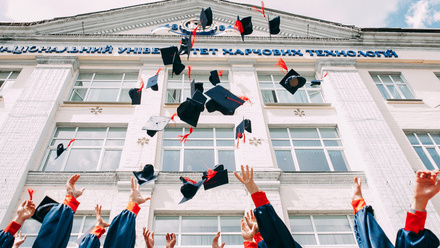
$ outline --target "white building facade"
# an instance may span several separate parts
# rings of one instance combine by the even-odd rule
[[[146,164],[153,164],[159,173],[158,181],[140,186],[143,193],[153,199],[143,206],[137,218],[137,247],[143,247],[142,226],[155,231],[157,247],[163,246],[166,232],[176,232],[179,247],[209,247],[217,230],[222,232],[221,240],[229,247],[242,247],[239,219],[253,206],[250,196],[232,173],[245,164],[254,167],[257,185],[263,190],[298,242],[305,247],[357,247],[352,229],[351,187],[354,176],[362,177],[365,200],[374,207],[377,219],[389,237],[394,240],[398,229],[402,228],[411,202],[415,171],[421,169],[438,169],[440,165],[440,30],[368,29],[324,21],[275,10],[265,10],[270,17],[281,16],[281,33],[270,38],[266,19],[247,5],[218,0],[172,0],[32,23],[0,23],[0,183],[1,187],[0,216],[1,229],[10,222],[19,203],[29,197],[26,189],[34,188],[37,203],[46,195],[60,202],[65,197],[65,181],[74,173],[82,175],[77,184],[86,189],[75,217],[70,246],[75,247],[75,241],[94,224],[94,206],[101,203],[106,219],[112,220],[127,204],[131,171],[139,170]],[[171,67],[162,65],[159,48],[178,45],[182,35],[191,31],[201,9],[209,7],[213,9],[214,23],[198,35],[190,57],[182,55],[182,63],[191,67],[191,79],[204,83],[205,90],[213,87],[208,80],[210,70],[223,70],[222,85],[236,95],[249,97],[250,101],[238,108],[232,116],[203,112],[196,127],[186,143],[180,143],[177,135],[188,133],[189,125],[177,119],[151,138],[141,128],[152,115],[172,117],[181,102],[189,97],[190,81],[187,68],[178,76],[171,76]],[[204,169],[223,163],[229,171],[229,184],[205,192],[202,188],[193,199],[180,205],[180,175],[200,180]],[[307,79],[307,84],[292,96],[278,84],[284,74],[276,64],[280,58]],[[127,90],[139,87],[139,76],[146,80],[159,70],[159,90],[143,89],[141,105],[131,105]],[[429,205],[426,228],[440,235],[440,198],[435,197]],[[237,16],[252,16],[254,32],[243,40],[233,28]],[[244,118],[252,120],[252,131],[237,146],[234,129]],[[30,247],[40,227],[35,221],[27,221],[22,232],[30,235],[23,247]],[[77,140],[55,161],[57,143],[67,144],[73,138]],[[312,79],[323,80],[320,86],[311,86]]]

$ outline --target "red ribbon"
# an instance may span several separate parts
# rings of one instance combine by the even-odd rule
[[[71,139],[73,140],[69,140],[71,141],[69,142],[67,147],[65,148],[68,148],[71,144],[72,142],[76,140],[77,139]]]
[[[221,71],[218,71],[218,74],[221,78],[223,74],[223,70],[219,70]]]
[[[163,68],[159,68],[156,74],[155,75],[155,76],[159,74],[159,73],[162,69]]]
[[[243,103],[242,103],[237,100],[233,99],[229,97],[225,97],[228,99],[238,103],[238,104],[243,105]]]
[[[285,70],[286,71],[288,71],[288,69],[285,63],[281,57],[276,65],[277,66],[278,66]],[[285,73],[284,70],[283,72]]]
[[[328,77],[328,72],[326,72],[323,77],[324,79],[327,75]]]
[[[141,93],[142,90],[144,86],[144,82],[142,78],[140,78],[141,82],[141,86],[137,92],[137,93]]]
[[[197,184],[197,182],[187,177],[184,177],[185,180],[193,184]]]
[[[35,192],[33,189],[29,188],[28,191],[30,198],[31,202],[32,201],[34,192]]]
[[[261,2],[262,6],[261,10],[260,11],[257,7],[253,6],[252,7],[254,11],[257,11],[263,14],[264,17],[266,17],[265,14],[264,6],[264,2],[263,1]]]
[[[239,148],[239,142],[242,137],[244,138],[243,141],[244,144],[245,142],[245,133],[243,132],[244,133],[239,132],[237,135],[238,138],[236,147]]]
[[[192,32],[191,43],[191,48],[193,47],[195,42],[196,42],[196,38],[197,30],[200,26],[199,24]]]
[[[180,142],[181,143],[183,142],[184,143],[186,142],[189,135],[192,134],[193,130],[193,127],[190,127],[189,132],[188,134],[182,135],[178,135],[177,137],[181,139]]]
[[[241,22],[238,20],[236,20],[234,27],[234,29],[238,30],[240,33],[240,34],[244,32],[243,26]]]
[[[171,116],[171,120],[175,123],[171,126],[175,126],[176,124],[175,118],[177,115],[177,113],[175,113]]]
[[[191,66],[188,66],[188,72],[189,80],[191,80]]]
[[[252,103],[250,99],[248,97],[244,96],[239,96],[240,99],[246,102],[246,101],[250,101],[248,102]]]
[[[218,172],[211,169],[208,169],[207,177],[206,182],[213,178],[217,173]]]

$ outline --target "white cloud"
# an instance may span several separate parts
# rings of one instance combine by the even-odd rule
[[[405,16],[405,20],[408,25],[413,28],[424,28],[428,25],[430,25],[434,22],[440,21],[440,12],[436,11],[434,7],[439,6],[440,2],[439,0],[420,0],[417,2],[412,4],[408,10]]]

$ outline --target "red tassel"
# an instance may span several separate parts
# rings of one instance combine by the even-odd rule
[[[187,177],[184,177],[185,180],[192,183],[193,184],[197,184],[197,182]]]
[[[29,188],[28,191],[30,198],[31,202],[32,201],[34,192],[35,192],[33,189]]]
[[[238,30],[240,33],[240,34],[244,32],[243,26],[241,22],[238,20],[236,20],[234,27],[234,29]]]
[[[207,177],[206,182],[213,178],[217,173],[217,171],[213,171],[212,169],[208,169]]]
[[[199,24],[192,32],[191,43],[191,47],[193,47],[195,42],[196,42],[196,38],[197,30],[200,26]]]
[[[181,143],[183,142],[184,143],[186,142],[189,135],[192,134],[193,130],[193,127],[190,127],[189,132],[188,134],[182,135],[178,135],[177,137],[181,139],[180,142]]]
[[[229,97],[225,97],[228,99],[238,103],[238,104],[242,105],[244,104],[236,100]]]
[[[71,144],[72,142],[76,140],[77,139],[71,139],[73,140],[69,140],[71,141],[69,142],[67,147],[65,148],[68,148]]]
[[[236,146],[238,150],[239,147],[239,142],[242,136],[242,134],[240,131],[237,135],[238,139],[237,140],[237,145]]]
[[[239,96],[240,99],[246,102],[247,101],[248,101],[252,104],[251,100],[249,98],[245,96]]]
[[[223,74],[223,70],[219,70],[221,71],[218,71],[218,74],[221,78]]]
[[[262,2],[262,6],[261,10],[254,6],[252,6],[253,10],[256,11],[257,11],[263,14],[264,17],[266,17],[265,14],[264,6],[264,2],[262,0],[261,4]]]
[[[245,133],[243,133],[243,142],[244,144],[246,140],[245,136]]]
[[[288,71],[288,69],[285,63],[281,57],[276,65],[277,66],[281,67],[283,70]]]
[[[323,77],[324,79],[327,75],[328,77],[328,72],[326,72]]]
[[[140,93],[142,90],[144,86],[144,82],[142,78],[140,78],[141,82],[141,86],[137,92],[138,93]]]
[[[191,66],[188,66],[188,72],[189,80],[191,80]]]
[[[171,116],[171,120],[175,123],[171,126],[175,126],[176,124],[175,118],[177,115],[177,113],[175,113]]]
[[[163,68],[159,68],[156,74],[154,75],[158,75],[159,73],[162,69]]]

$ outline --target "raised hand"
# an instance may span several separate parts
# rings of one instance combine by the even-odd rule
[[[34,214],[36,207],[33,201],[27,200],[25,200],[19,207],[17,210],[16,215],[16,217],[14,221],[21,225]]]
[[[352,187],[353,191],[352,200],[355,200],[363,198],[361,188],[361,179],[357,177],[355,177],[354,180]]]
[[[139,186],[136,181],[132,176],[131,178],[131,184],[130,197],[130,201],[137,203],[139,205],[151,199],[150,197],[145,197],[147,198],[142,197],[141,193],[140,192]]]
[[[167,233],[166,238],[166,248],[173,248],[175,246],[176,242],[176,237],[174,233],[168,234],[170,233]]]
[[[95,213],[96,219],[98,223],[99,226],[104,227],[104,228],[109,226],[109,224],[105,222],[104,221],[101,215],[101,212],[102,206],[97,204],[95,207]]]
[[[437,175],[440,173],[437,169],[436,171],[417,171],[416,176],[414,190],[414,199],[412,204],[412,208],[421,211],[425,211],[427,205],[429,200],[440,191],[440,183],[437,179]]]
[[[256,228],[256,233],[260,232],[259,231],[258,224],[256,218],[253,213],[253,210],[248,210],[250,211],[246,212],[245,219],[247,224],[249,228],[252,228],[254,225]]]
[[[244,241],[249,241],[253,242],[254,235],[258,232],[256,232],[256,228],[255,224],[252,228],[250,228],[248,226],[242,218],[241,223],[241,231]]]
[[[234,170],[234,174],[237,178],[237,179],[243,183],[251,195],[252,194],[258,192],[259,190],[253,179],[253,167],[249,172],[249,167],[250,166],[246,165],[246,170],[245,172],[244,167],[245,166],[241,165],[241,172],[242,176],[241,176],[236,172]]]
[[[225,245],[225,243],[222,243],[222,244],[220,247],[218,243],[220,235],[220,232],[218,232],[214,238],[213,240],[212,247],[213,248],[223,248]]]
[[[17,248],[24,243],[27,237],[27,235],[25,235],[22,239],[21,235],[22,237],[22,232],[20,231],[16,233],[15,236],[14,244],[13,244],[12,248]]]
[[[85,189],[85,188],[80,189],[82,190],[76,190],[75,188],[75,184],[80,177],[80,175],[76,174],[70,178],[66,184],[67,195],[74,196],[72,197],[76,198],[80,197],[83,193]]]
[[[152,232],[146,229],[146,227],[143,227],[143,234],[145,242],[146,242],[147,248],[153,248],[154,244],[154,232]]]

